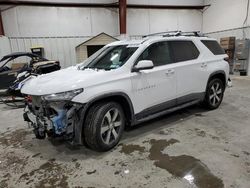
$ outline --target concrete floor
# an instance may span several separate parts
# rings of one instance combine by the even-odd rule
[[[0,103],[1,112],[0,117],[0,187],[126,187],[167,187],[171,188],[186,187],[208,187],[215,188],[219,187],[240,188],[250,187],[250,77],[233,77],[233,88],[227,89],[224,100],[220,108],[214,111],[207,111],[197,106],[188,108],[141,125],[125,132],[121,144],[111,151],[104,153],[97,153],[83,147],[77,148],[71,146],[66,143],[58,141],[40,140],[35,139],[31,131],[22,120],[22,109],[13,109]]]

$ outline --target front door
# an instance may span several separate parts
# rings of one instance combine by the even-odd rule
[[[164,109],[172,107],[176,104],[176,83],[175,64],[172,64],[172,59],[170,51],[168,42],[158,42],[151,45],[141,54],[137,61],[144,60],[151,60],[154,64],[154,68],[149,70],[143,70],[139,72],[132,73],[131,79],[132,85],[133,101],[135,104],[135,113],[138,119],[144,118],[152,113],[156,113]]]

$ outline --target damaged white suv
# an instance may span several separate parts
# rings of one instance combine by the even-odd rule
[[[106,151],[114,147],[120,140],[125,126],[131,126],[194,104],[202,102],[210,109],[215,109],[221,104],[229,75],[229,64],[223,59],[227,57],[215,39],[197,36],[188,36],[179,33],[174,35],[156,36],[149,37],[139,40],[114,42],[102,48],[83,63],[79,65],[45,75],[41,75],[27,81],[20,92],[27,95],[27,105],[24,115],[24,119],[33,125],[36,138],[55,137],[62,137],[76,144],[84,143],[92,149],[100,151]]]

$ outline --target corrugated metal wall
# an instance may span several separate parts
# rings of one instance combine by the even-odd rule
[[[38,46],[43,46],[45,50],[45,57],[49,59],[55,60],[59,60],[63,68],[76,64],[76,57],[75,48],[76,46],[90,38],[91,37],[53,37],[49,38],[45,37],[33,38],[19,38],[11,37],[9,38],[10,42],[10,46],[11,52],[29,52],[31,47]]]
[[[7,37],[1,36],[0,37],[0,60],[2,57],[3,56],[7,54],[10,53],[10,48],[9,39]]]

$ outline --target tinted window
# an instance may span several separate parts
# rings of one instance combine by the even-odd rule
[[[199,52],[195,45],[194,45],[192,41],[169,41],[172,51],[174,59],[174,62],[178,62],[192,60],[198,58],[199,54]]]
[[[218,55],[225,54],[225,52],[218,43],[217,41],[205,40],[201,40],[201,41],[214,55]]]
[[[137,62],[141,60],[150,60],[153,62],[154,66],[159,66],[169,64],[173,62],[170,53],[171,55],[170,50],[168,42],[157,42],[159,43],[155,43],[148,47],[140,56]]]

